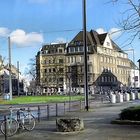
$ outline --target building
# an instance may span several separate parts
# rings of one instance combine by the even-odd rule
[[[44,45],[38,53],[36,57],[37,63],[37,85],[40,85],[41,89],[45,90],[47,92],[54,87],[59,91],[63,90],[66,93],[70,91],[73,92],[77,92],[84,93],[84,58],[83,37],[83,33],[81,30],[67,45],[66,43],[62,44],[56,44]],[[108,33],[100,34],[93,30],[89,31],[91,32],[87,32],[87,54],[88,67],[88,80],[89,92],[92,93],[101,91],[116,90],[121,88],[125,88],[131,85],[131,79],[135,77],[131,73],[132,69],[136,67],[132,61],[128,58],[128,54],[121,49],[116,43],[111,40]]]
[[[18,70],[15,66],[11,65],[11,69],[12,75],[11,73],[12,83],[12,94],[14,95],[18,95],[18,91],[20,95],[23,94],[24,94],[24,85],[23,80],[20,73],[18,73]],[[9,74],[8,65],[4,66],[0,71],[0,91],[1,95],[5,93],[9,93]]]
[[[38,87],[37,91],[43,93],[51,94],[55,94],[55,93],[63,91],[63,89],[65,81],[65,50],[66,44],[64,43],[60,43],[62,44],[52,44],[44,45],[40,51],[38,53],[36,57],[37,69],[36,68],[37,74],[37,80],[36,78],[37,83],[37,87]]]
[[[136,88],[140,87],[139,78],[139,69],[131,60],[131,66],[132,68],[130,72],[130,77],[131,79],[130,80],[129,87]]]

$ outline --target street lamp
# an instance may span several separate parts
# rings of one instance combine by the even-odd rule
[[[132,53],[133,61],[134,65],[133,74],[134,74],[133,77],[134,88],[134,90],[136,86],[135,79],[136,74],[135,73],[135,58],[134,49],[133,48],[126,50],[122,50],[124,51],[131,51]]]
[[[70,89],[71,85],[71,71],[67,72],[67,77],[69,81],[69,92],[68,90],[69,94],[69,110],[70,112],[71,100],[71,96],[70,92],[72,91],[70,91],[71,87]]]
[[[11,44],[10,35],[8,38],[8,48],[9,52],[8,50],[9,54],[9,88],[10,98],[8,99],[12,100],[12,79],[11,75],[12,77],[11,70]]]
[[[88,80],[87,65],[87,40],[86,25],[86,0],[83,0],[83,39],[84,53],[84,85],[85,99],[85,108],[88,112],[89,107],[88,102]]]

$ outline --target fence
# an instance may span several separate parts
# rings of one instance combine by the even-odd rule
[[[57,103],[51,103],[47,104],[33,105],[19,105],[18,107],[14,107],[15,109],[24,108],[26,109],[24,110],[31,111],[33,115],[37,120],[39,122],[42,120],[40,119],[44,119],[48,120],[52,117],[56,117],[65,116],[67,112],[73,111],[80,110],[84,108],[84,101],[80,101],[82,100],[78,101],[65,102]],[[5,140],[8,140],[6,129],[6,124],[5,122],[5,136],[4,134]],[[16,115],[15,113],[14,118],[19,119],[19,115],[18,113],[20,112],[16,111]],[[8,115],[3,115],[3,117],[2,117],[5,121],[6,122],[7,116]]]

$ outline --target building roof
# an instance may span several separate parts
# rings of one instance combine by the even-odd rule
[[[97,48],[97,45],[103,45],[108,34],[108,33],[99,34],[99,32],[98,34],[95,30],[91,30],[88,32],[87,30],[87,45],[91,45],[94,46],[94,50],[98,49]],[[83,46],[83,31],[81,31],[68,43],[68,46],[67,44],[67,43],[49,44],[43,45],[43,46],[40,51],[39,50],[38,54],[37,55],[41,54],[39,53],[41,51],[51,48],[52,46],[57,47],[61,46],[59,45],[64,45],[67,49],[67,46],[69,47],[70,46],[79,46],[79,45]],[[112,45],[115,50],[119,52],[125,53],[112,39],[111,41]]]
[[[107,33],[102,33],[104,34],[98,34],[98,37],[101,45],[103,45],[104,42],[107,35]]]

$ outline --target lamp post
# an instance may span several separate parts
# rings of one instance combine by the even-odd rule
[[[136,75],[135,70],[135,58],[134,49],[133,48],[126,50],[122,50],[124,51],[131,51],[132,53],[133,61],[134,65],[133,74],[133,81],[134,89],[136,87],[135,78]]]
[[[69,81],[69,92],[68,90],[69,94],[69,110],[70,112],[71,100],[71,71],[67,73],[67,77]]]
[[[18,75],[18,79],[17,83],[18,81],[17,85],[18,83],[17,87],[18,97],[20,95],[20,91],[19,84],[19,61],[17,61],[17,65]]]
[[[137,62],[139,63],[139,80],[138,78],[139,82],[138,86],[140,86],[140,58]]]
[[[83,0],[83,40],[84,54],[84,86],[85,100],[85,108],[88,112],[89,107],[88,102],[88,80],[87,65],[87,40],[86,25],[86,0]]]
[[[9,52],[8,50],[9,56],[9,90],[10,98],[8,99],[12,100],[12,80],[11,67],[11,41],[9,36],[8,39],[8,48]]]

